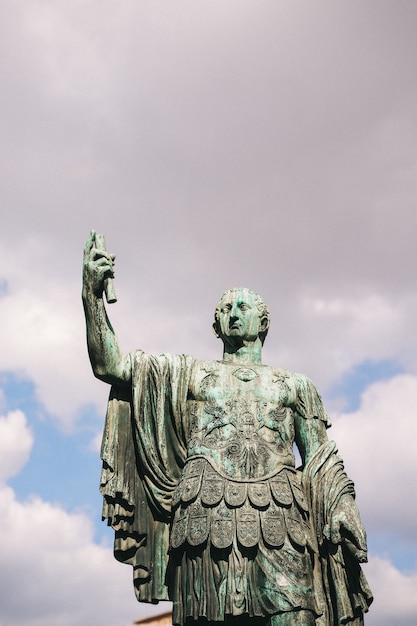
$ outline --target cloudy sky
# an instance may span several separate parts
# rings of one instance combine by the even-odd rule
[[[109,388],[92,377],[87,356],[80,294],[82,249],[91,228],[105,234],[109,250],[117,253],[116,285],[119,301],[108,310],[125,352],[140,347],[149,352],[191,353],[198,358],[218,358],[222,348],[210,330],[213,308],[225,288],[244,285],[260,292],[270,305],[272,321],[263,361],[305,373],[318,385],[333,419],[331,431],[357,487],[357,498],[368,533],[370,557],[366,572],[376,597],[366,626],[414,626],[417,620],[417,488],[415,483],[417,426],[417,296],[416,284],[417,176],[417,4],[412,0],[175,0],[6,0],[0,4],[1,255],[0,276],[0,623],[4,626],[115,626],[129,624],[151,610],[134,600],[130,568],[112,560],[112,533],[101,521],[99,442]]]

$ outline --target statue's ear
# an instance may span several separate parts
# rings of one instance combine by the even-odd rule
[[[218,330],[218,325],[216,321],[214,322],[213,323],[212,328],[214,333],[217,338],[221,338],[220,337]]]
[[[268,317],[269,316],[265,315],[261,317],[259,323],[259,330],[263,332],[267,331],[269,327],[269,322]]]

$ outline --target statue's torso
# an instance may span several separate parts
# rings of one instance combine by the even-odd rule
[[[188,453],[183,473],[172,500],[174,516],[170,545],[174,548],[183,545],[185,541],[194,546],[202,544],[210,534],[211,544],[218,548],[225,548],[231,545],[236,530],[239,543],[248,547],[257,545],[261,531],[270,546],[281,547],[287,532],[298,546],[305,546],[309,534],[304,519],[307,509],[305,499],[300,486],[293,453],[295,388],[292,375],[285,371],[263,366],[247,366],[210,361],[196,363],[191,378],[187,403]]]
[[[274,475],[280,466],[294,466],[293,444],[294,440],[294,429],[292,407],[296,398],[290,374],[284,370],[258,365],[247,366],[210,361],[196,363],[191,378],[187,406],[189,430],[188,439],[188,458],[205,457],[222,477],[240,481],[257,481]]]

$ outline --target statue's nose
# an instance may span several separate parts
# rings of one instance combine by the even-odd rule
[[[240,318],[239,317],[240,310],[238,306],[234,305],[231,310],[230,314],[232,318],[236,319]]]

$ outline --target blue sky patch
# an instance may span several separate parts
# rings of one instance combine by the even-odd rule
[[[396,536],[392,533],[386,532],[373,532],[368,535],[368,552],[371,556],[376,554],[380,556],[388,559],[392,562],[394,566],[403,571],[411,571],[417,566],[417,546],[415,542],[411,542],[407,539],[404,540],[401,536]]]
[[[339,383],[335,385],[327,395],[330,400],[342,397],[345,399],[346,403],[344,410],[351,412],[355,411],[359,408],[361,396],[365,389],[371,384],[382,380],[386,380],[404,372],[403,368],[395,360],[383,360],[379,361],[365,360],[348,372]]]
[[[45,417],[44,407],[37,401],[34,382],[4,371],[0,376],[0,386],[3,392],[2,414],[18,409],[24,412],[29,426],[34,434],[34,442],[29,461],[16,476],[8,481],[20,500],[35,494],[46,501],[59,505],[67,511],[84,510],[93,520],[100,535],[101,521],[101,496],[98,491],[101,465],[98,451],[91,450],[90,443],[98,429],[97,425],[104,420],[104,416],[98,416],[93,407],[89,407],[82,411],[84,419],[78,430],[70,434],[61,432],[53,420]]]

